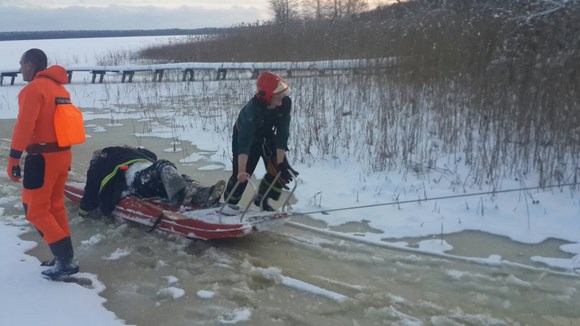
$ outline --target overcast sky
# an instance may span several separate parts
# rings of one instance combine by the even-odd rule
[[[269,19],[271,15],[268,5],[268,0],[95,0],[0,0],[0,31],[74,30],[119,29],[148,29],[216,27],[229,26],[242,22],[252,22]]]

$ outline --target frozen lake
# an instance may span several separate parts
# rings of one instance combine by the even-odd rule
[[[164,44],[172,42],[181,42],[186,36],[148,36],[146,37],[93,38],[83,39],[29,40],[7,41],[0,41],[0,70],[18,69],[20,57],[25,51],[33,47],[42,49],[47,55],[49,59],[49,64],[57,64],[65,66],[78,66],[97,65],[100,60],[113,59],[117,56],[132,53],[138,50],[151,45]]]
[[[278,230],[245,238],[211,242],[188,240],[154,232],[146,233],[143,226],[105,218],[78,218],[76,205],[68,203],[73,241],[82,271],[95,274],[106,287],[100,295],[107,299],[104,306],[130,325],[471,325],[580,325],[580,313],[575,309],[580,299],[580,279],[574,269],[580,249],[573,245],[579,241],[577,193],[533,193],[540,203],[526,210],[526,202],[517,196],[476,198],[472,200],[349,211],[341,214],[298,216]],[[178,164],[178,169],[207,185],[230,175],[229,131],[238,111],[252,93],[253,84],[247,80],[221,82],[108,84],[98,85],[70,84],[72,97],[82,108],[87,119],[86,128],[90,137],[84,145],[75,146],[71,180],[83,180],[92,151],[110,145],[141,145]],[[435,184],[418,176],[398,179],[397,171],[369,174],[355,169],[359,166],[336,167],[333,160],[295,164],[305,181],[298,189],[296,207],[303,211],[315,210],[309,201],[319,188],[327,208],[391,201],[395,194],[403,194],[401,200],[416,199],[417,185],[432,197],[449,190],[441,183]],[[96,40],[81,40],[69,54],[60,53],[70,40],[12,43],[10,52],[1,41],[0,63],[14,69],[22,52],[32,46],[57,52],[58,63],[90,65],[101,55],[159,40],[137,38],[133,41],[118,39],[104,42],[102,53],[86,45]],[[15,115],[15,98],[21,85],[0,87],[0,159],[5,163]],[[17,188],[2,177],[2,221],[9,225],[23,218]],[[306,106],[310,80],[306,79],[289,79],[298,108]],[[41,243],[29,253],[41,261],[50,255],[35,231],[30,230],[21,238]],[[177,139],[179,151],[172,152],[173,144]],[[486,214],[473,212],[484,205]],[[301,124],[298,111],[294,124]],[[330,83],[342,79],[320,79]]]
[[[580,283],[577,278],[548,273],[538,265],[537,271],[516,266],[489,266],[453,259],[381,247],[376,245],[322,234],[298,227],[303,224],[317,227],[317,222],[307,217],[295,217],[292,223],[275,231],[237,239],[209,242],[188,240],[158,233],[147,233],[143,226],[107,218],[75,218],[78,208],[68,202],[73,237],[77,255],[83,271],[97,274],[107,289],[100,294],[108,300],[104,306],[129,324],[142,325],[215,325],[232,323],[244,325],[561,325],[576,325],[580,320],[575,304],[580,298]],[[512,261],[528,265],[530,255],[565,256],[557,250],[562,241],[548,241],[535,245],[525,245],[487,234],[466,232],[447,236],[445,240],[458,249],[450,253],[464,257],[485,257],[496,254]],[[137,140],[126,128],[107,126],[108,120],[96,120],[94,126],[101,125],[107,132],[89,132],[92,146],[106,146],[112,138],[132,144]],[[72,178],[82,180],[81,172],[87,169],[90,147],[76,146]],[[172,146],[167,139],[151,138],[142,140],[149,148],[176,162],[182,154],[163,151]],[[178,165],[181,171],[194,175],[204,183],[227,177],[228,173],[223,171],[198,172],[195,165]],[[42,259],[49,256],[47,248],[42,243],[29,253]],[[16,202],[3,203],[5,215],[20,214]],[[37,233],[32,231],[22,238],[39,242]],[[345,231],[365,230],[364,225],[354,224]],[[7,120],[2,120],[1,138],[7,137],[5,125]],[[426,239],[420,238],[401,241],[418,242]]]

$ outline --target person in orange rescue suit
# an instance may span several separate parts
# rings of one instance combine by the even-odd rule
[[[67,72],[63,67],[56,65],[47,68],[47,57],[41,49],[30,49],[23,54],[20,61],[20,71],[24,81],[29,82],[21,91],[18,96],[19,114],[14,126],[7,170],[8,176],[14,182],[21,182],[20,163],[23,152],[27,152],[24,161],[22,201],[26,218],[38,231],[51,250],[54,258],[41,264],[50,267],[41,273],[47,278],[53,279],[77,273],[80,269],[75,261],[66,211],[64,204],[64,189],[72,157],[70,147],[58,147],[54,126],[55,102],[57,98],[70,98],[70,94],[63,85],[68,82]]]
[[[254,203],[262,210],[272,211],[273,209],[268,202],[268,197],[278,201],[283,188],[294,179],[291,174],[298,175],[296,171],[291,168],[286,157],[287,145],[290,133],[289,132],[292,102],[288,94],[289,88],[286,82],[279,76],[271,72],[262,72],[257,78],[257,93],[242,109],[233,128],[232,144],[233,160],[233,172],[228,181],[224,197],[231,204],[238,204],[247,185],[247,181],[255,170],[261,156],[264,162],[267,172],[260,184]],[[279,171],[281,176],[269,192],[265,195],[268,189],[274,180]],[[234,192],[235,183],[241,182]]]

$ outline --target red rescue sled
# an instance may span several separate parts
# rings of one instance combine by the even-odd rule
[[[120,201],[113,212],[114,216],[149,226],[153,229],[157,229],[189,238],[206,240],[241,237],[256,232],[270,230],[283,224],[290,218],[290,213],[282,211],[256,211],[248,209],[241,209],[236,206],[228,205],[206,209],[201,209],[196,205],[176,207],[172,206],[160,199],[145,199],[130,195]],[[65,196],[75,203],[79,204],[84,192],[84,183],[70,182],[65,185]]]

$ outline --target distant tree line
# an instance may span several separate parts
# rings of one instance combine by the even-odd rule
[[[202,28],[200,29],[166,29],[144,30],[85,30],[53,31],[34,31],[12,32],[0,32],[0,41],[19,40],[57,39],[74,38],[88,38],[111,37],[153,36],[191,35],[200,35],[216,33],[222,29],[216,28]]]
[[[274,22],[281,24],[285,24],[291,21],[300,19],[311,20],[337,20],[350,18],[357,14],[368,10],[368,4],[366,0],[269,0],[270,8],[274,14]]]
[[[368,58],[391,56],[412,56],[423,59],[415,66],[440,72],[479,71],[486,70],[489,64],[519,59],[532,67],[538,59],[539,65],[561,63],[574,66],[580,51],[580,29],[580,1],[550,0],[410,0],[383,6],[369,11],[365,0],[269,0],[274,14],[272,21],[244,24],[222,30],[201,41],[197,39],[188,44],[178,44],[147,49],[141,54],[149,59],[187,61],[287,61]]]

